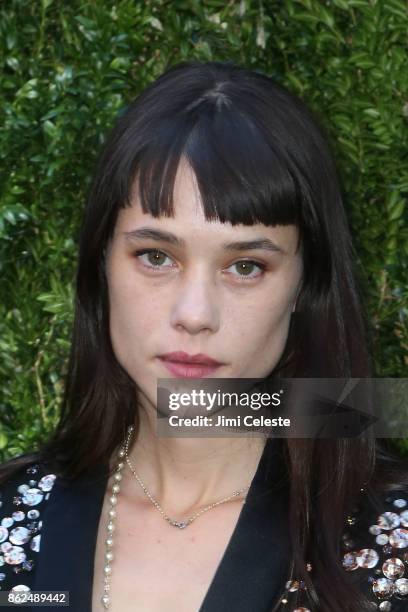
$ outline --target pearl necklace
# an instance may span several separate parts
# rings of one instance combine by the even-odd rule
[[[130,425],[127,430],[127,434],[124,444],[120,449],[118,453],[119,458],[114,475],[114,483],[112,487],[112,493],[109,498],[110,508],[108,512],[109,520],[107,526],[107,537],[105,541],[104,591],[101,601],[105,609],[109,608],[111,602],[110,591],[110,585],[112,573],[112,563],[114,556],[112,551],[114,544],[113,532],[115,531],[115,521],[117,517],[116,507],[120,490],[120,482],[122,478],[121,472],[124,466],[123,458],[125,458],[128,465],[133,474],[147,496],[163,517],[170,525],[183,530],[199,516],[210,509],[228,501],[250,488],[247,486],[234,492],[229,496],[207,506],[205,508],[183,521],[172,519],[164,512],[160,505],[149,492],[135,471],[128,457],[128,448],[131,435],[134,430],[134,426]],[[241,501],[245,502],[246,497]]]

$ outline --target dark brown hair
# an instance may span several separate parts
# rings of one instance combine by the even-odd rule
[[[298,226],[305,274],[283,354],[272,375],[292,377],[370,377],[372,373],[360,297],[355,280],[352,245],[337,175],[327,138],[317,118],[301,100],[267,76],[226,62],[191,62],[175,65],[150,85],[121,114],[104,147],[88,198],[80,239],[76,291],[75,314],[64,399],[59,422],[52,437],[42,446],[40,454],[54,463],[64,478],[74,478],[107,461],[122,441],[128,424],[138,425],[135,383],[117,362],[110,342],[108,296],[103,254],[113,233],[119,209],[130,205],[129,193],[137,175],[143,209],[155,216],[172,213],[173,184],[181,155],[188,160],[197,178],[206,218],[233,223],[294,224]],[[363,599],[348,581],[340,562],[339,544],[346,517],[358,498],[361,485],[369,480],[372,493],[397,485],[403,477],[397,460],[376,440],[343,438],[339,439],[286,439],[283,445],[289,478],[289,515],[292,551],[297,573],[313,591],[313,578],[318,581],[318,609],[333,612],[361,612]],[[0,469],[3,477],[35,456],[31,454],[16,458]],[[314,567],[312,579],[304,566],[307,559]]]

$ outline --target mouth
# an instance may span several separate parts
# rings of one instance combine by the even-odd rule
[[[158,356],[165,368],[177,377],[188,378],[198,378],[205,377],[219,369],[223,364],[204,354],[190,355],[181,351],[169,353]]]

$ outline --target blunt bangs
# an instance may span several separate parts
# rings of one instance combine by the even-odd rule
[[[174,216],[173,193],[177,170],[182,157],[187,161],[195,174],[206,219],[237,224],[252,225],[258,223],[271,226],[276,225],[300,224],[302,198],[294,168],[290,168],[286,154],[273,142],[268,141],[264,133],[246,113],[242,112],[227,101],[212,96],[201,101],[193,108],[161,121],[156,127],[154,134],[145,147],[134,156],[133,174],[130,178],[124,206],[130,206],[130,194],[136,181],[143,211],[156,216]]]

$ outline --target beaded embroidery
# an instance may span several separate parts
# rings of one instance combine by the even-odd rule
[[[357,573],[364,592],[369,602],[367,610],[390,612],[408,610],[408,493],[399,491],[389,495],[384,500],[384,512],[370,517],[369,523],[362,524],[365,518],[355,514],[347,518],[347,527],[342,537],[342,564],[345,571]],[[285,590],[273,612],[311,612],[320,608],[313,606],[311,595],[303,580],[291,579],[286,583]],[[308,562],[307,570],[312,572],[312,566]]]
[[[343,536],[343,566],[346,571],[360,573],[368,586],[367,593],[372,603],[372,609],[384,612],[407,609],[408,604],[408,496],[405,492],[398,492],[385,497],[384,512],[376,516],[376,520],[365,528],[364,539],[358,530],[358,520],[354,516],[349,523],[350,528]]]
[[[25,582],[24,577],[27,573],[32,571],[36,564],[36,557],[40,549],[42,524],[41,513],[53,487],[56,478],[56,474],[49,474],[41,475],[41,468],[39,464],[29,466],[26,470],[28,482],[18,485],[11,502],[15,509],[8,509],[8,515],[1,518],[0,527],[0,589],[15,592],[28,592],[32,589]],[[21,582],[15,585],[16,577],[12,574],[21,575]],[[0,491],[0,508],[6,502]]]

